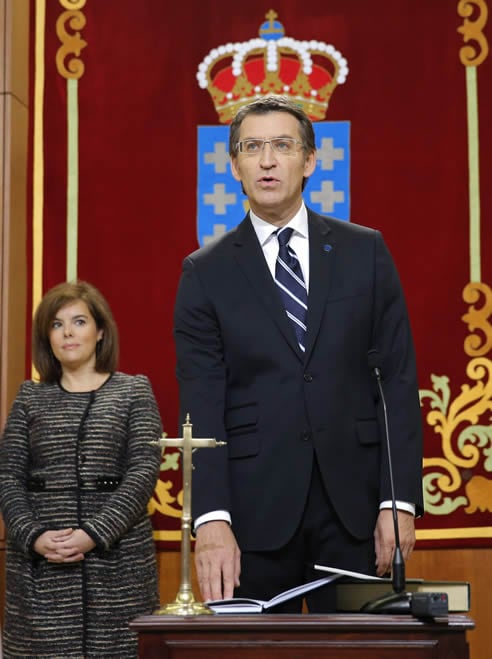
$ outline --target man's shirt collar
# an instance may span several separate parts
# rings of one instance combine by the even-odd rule
[[[271,239],[273,232],[276,231],[276,227],[270,223],[263,220],[250,210],[250,218],[254,229],[256,233],[261,246],[263,247],[268,240]],[[307,210],[303,201],[296,215],[284,226],[293,228],[294,232],[307,239],[308,237],[308,227]]]

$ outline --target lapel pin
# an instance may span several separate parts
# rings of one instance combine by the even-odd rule
[[[325,244],[324,247],[324,251],[326,252],[330,252],[332,249],[332,245],[328,244]]]

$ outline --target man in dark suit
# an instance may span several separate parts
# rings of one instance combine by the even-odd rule
[[[271,95],[240,109],[231,125],[229,146],[233,176],[240,182],[250,202],[250,212],[236,229],[185,258],[175,309],[175,335],[181,412],[190,412],[194,437],[213,437],[227,442],[227,447],[194,453],[193,511],[196,533],[195,561],[202,595],[207,600],[238,595],[267,600],[281,591],[323,575],[313,569],[315,563],[383,575],[391,569],[394,536],[382,409],[376,382],[368,363],[368,351],[377,351],[381,364],[388,412],[401,543],[405,560],[415,546],[414,515],[422,513],[422,436],[414,351],[405,303],[395,266],[379,231],[316,215],[303,204],[302,190],[317,161],[312,123],[296,103]],[[326,611],[333,608],[331,589],[323,588],[307,596],[309,611]],[[280,611],[300,611],[300,601],[287,602]]]

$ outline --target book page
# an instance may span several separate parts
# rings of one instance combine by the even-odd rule
[[[265,603],[259,600],[251,600],[244,598],[230,598],[232,599],[207,601],[206,604],[210,609],[216,613],[234,613],[238,614],[243,613],[261,613],[264,609],[264,605]]]
[[[213,600],[205,603],[216,613],[255,613],[267,610],[272,607],[289,600],[339,579],[343,575],[335,574],[328,576],[297,586],[282,592],[275,596],[267,602],[260,600],[245,598],[234,598],[223,600]]]
[[[391,583],[391,579],[387,578],[379,577],[372,575],[368,575],[363,573],[337,568],[315,564],[314,568],[318,570],[323,571],[331,572],[340,576],[345,576],[350,577],[355,579],[359,579],[367,581],[375,581],[385,583]]]
[[[221,610],[225,610],[227,608],[241,609],[253,611],[262,610],[269,602],[247,598],[237,598],[233,598],[217,600],[210,600],[205,602],[210,608],[214,609],[214,607],[220,608]]]
[[[343,575],[333,574],[333,575],[303,584],[292,588],[279,594],[264,604],[265,609],[272,607],[276,605],[294,598],[338,579]]]

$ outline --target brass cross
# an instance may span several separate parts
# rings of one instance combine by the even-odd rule
[[[190,571],[190,554],[192,473],[192,453],[195,449],[222,446],[226,444],[213,438],[192,438],[192,424],[188,413],[183,426],[183,438],[168,438],[164,432],[161,439],[153,441],[162,447],[178,447],[182,453],[183,491],[183,509],[181,523],[181,581],[179,590],[175,600],[161,607],[156,613],[160,615],[190,615],[209,614],[213,613],[207,605],[201,602],[195,601],[191,584]]]

